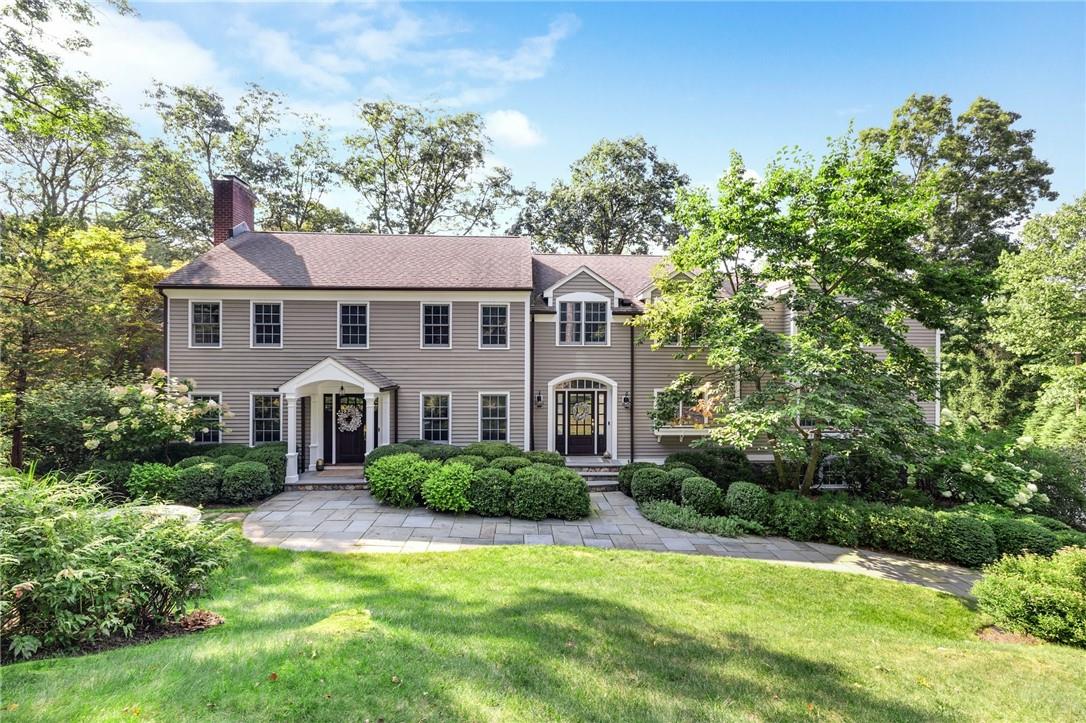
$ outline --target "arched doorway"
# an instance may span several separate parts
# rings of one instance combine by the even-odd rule
[[[613,458],[617,456],[615,409],[617,386],[613,380],[599,375],[587,373],[562,375],[549,383],[549,428],[548,437],[549,449],[567,456],[596,456]]]

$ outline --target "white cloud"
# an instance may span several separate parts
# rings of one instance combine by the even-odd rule
[[[465,73],[470,75],[507,83],[537,79],[544,75],[553,59],[559,42],[571,35],[579,28],[580,22],[575,16],[566,14],[552,21],[546,34],[525,38],[513,53],[507,56],[497,53],[460,48],[421,54],[420,58],[439,69],[449,72]]]
[[[285,77],[292,78],[305,84],[311,84],[332,92],[348,92],[352,85],[344,76],[321,65],[320,60],[327,60],[327,54],[317,55],[318,62],[310,62],[304,59],[288,33],[258,26],[247,19],[243,18],[236,21],[231,29],[232,34],[240,38],[247,44],[250,55],[269,70]]]
[[[522,148],[536,146],[543,142],[543,137],[524,114],[515,110],[498,110],[485,115],[487,132],[498,144],[515,148]]]

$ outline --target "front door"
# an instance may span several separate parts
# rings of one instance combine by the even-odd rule
[[[335,432],[335,446],[334,459],[336,463],[362,463],[365,455],[365,439],[366,401],[364,395],[342,394],[336,396],[335,412],[333,421]]]
[[[587,391],[567,391],[566,396],[567,421],[566,438],[566,455],[592,455],[596,453],[596,395],[603,392]]]

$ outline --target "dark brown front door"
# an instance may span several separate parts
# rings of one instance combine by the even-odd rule
[[[366,401],[363,395],[337,395],[335,412],[333,419],[335,434],[335,451],[334,458],[336,463],[363,463],[365,452],[365,437]]]
[[[596,418],[596,406],[595,399],[597,392],[591,391],[567,391],[566,407],[567,411],[566,454],[571,455],[590,455],[595,454]]]

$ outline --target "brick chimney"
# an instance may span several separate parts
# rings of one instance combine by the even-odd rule
[[[237,176],[228,175],[213,181],[213,244],[217,245],[229,238],[248,230],[254,230],[254,218],[255,196],[247,184]],[[245,228],[236,228],[241,224],[245,224]]]

